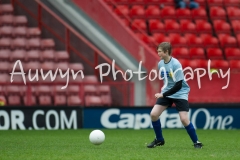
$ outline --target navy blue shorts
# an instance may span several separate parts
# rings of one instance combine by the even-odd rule
[[[172,107],[173,102],[176,106],[176,109],[179,111],[187,111],[188,113],[189,109],[189,105],[188,101],[184,99],[180,99],[166,98],[158,98],[156,102],[156,104],[169,107]]]

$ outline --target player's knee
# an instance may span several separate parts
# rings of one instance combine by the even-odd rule
[[[159,117],[159,115],[153,112],[150,113],[151,119],[153,121],[157,121]]]
[[[188,117],[181,117],[181,121],[184,126],[187,126],[189,123],[189,121]]]

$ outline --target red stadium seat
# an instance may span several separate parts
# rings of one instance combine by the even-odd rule
[[[80,70],[82,70],[83,72],[84,68],[84,67],[82,63],[69,63],[69,69],[73,70],[75,73],[79,71]]]
[[[68,62],[69,60],[69,53],[65,51],[55,51],[55,61],[58,62]]]
[[[12,40],[12,48],[13,50],[18,49],[22,49],[27,50],[27,42],[25,38],[16,38]]]
[[[146,34],[138,33],[137,32],[137,37],[143,41],[145,43],[150,46],[155,46],[154,41],[152,37]]]
[[[78,95],[70,95],[69,97],[68,95],[67,102],[68,106],[78,106],[82,105],[82,101]]]
[[[54,62],[50,62],[46,61],[47,62],[43,62],[41,65],[41,70],[42,68],[43,72],[47,72],[51,70],[54,72],[56,68],[55,67],[55,63]]]
[[[66,106],[67,102],[67,97],[64,95],[55,95],[54,98],[54,105],[57,106]]]
[[[14,14],[13,13],[14,9],[12,5],[10,4],[1,4],[0,7],[0,15]]]
[[[163,42],[170,42],[171,41],[169,37],[164,35],[165,34],[156,33],[154,35],[153,33],[153,38],[155,42],[159,44]]]
[[[8,73],[0,73],[0,82],[2,83],[9,82],[10,78],[10,74]],[[6,86],[1,86],[4,87]],[[1,66],[1,62],[0,64]]]
[[[5,87],[5,94],[8,95],[20,95],[20,88],[16,85],[9,85]]]
[[[204,20],[200,20],[196,21],[196,31],[200,34],[206,33],[211,34],[212,34],[212,27],[210,23]]]
[[[32,28],[27,28],[27,37],[30,38],[40,38],[41,32],[41,30],[39,28],[35,27],[30,27]]]
[[[145,20],[139,19],[134,19],[131,24],[131,29],[136,32],[139,32],[139,29],[145,32],[147,31],[147,26]]]
[[[231,23],[233,30],[235,34],[239,34],[240,32],[240,20],[232,20]]]
[[[145,18],[145,11],[144,6],[140,5],[133,5],[131,9],[130,8],[129,16],[132,18]]]
[[[39,105],[42,106],[51,106],[52,104],[51,96],[49,95],[41,95],[38,97]]]
[[[27,37],[27,28],[24,26],[18,26],[20,27],[15,27],[13,30],[13,34],[12,32],[13,37],[20,37],[24,38]]]
[[[215,31],[216,34],[224,33],[229,34],[231,33],[231,28],[230,24],[223,20],[214,20],[213,23],[213,27]]]
[[[14,51],[13,51],[10,57],[10,61],[13,62],[17,61],[18,60],[22,61],[21,62],[25,61],[26,53],[26,51],[24,50],[16,50]]]
[[[41,42],[39,38],[32,38],[28,39],[28,49],[31,50],[40,50],[41,48],[40,49],[41,43]]]
[[[209,12],[211,20],[218,19],[226,20],[226,12],[223,8],[219,7],[211,7],[210,10],[210,14]]]
[[[181,32],[179,23],[177,21],[173,20],[165,20],[165,29],[167,33],[177,33]]]
[[[176,17],[178,20],[181,19],[187,19],[192,20],[191,11],[192,10],[184,8],[180,8],[176,10]]]
[[[205,9],[207,5],[207,4],[206,0],[194,0],[195,2],[199,4],[199,8],[201,8]],[[198,9],[197,7],[196,9]]]
[[[98,80],[97,76],[93,75],[86,75],[83,80],[85,82],[94,83],[98,82]]]
[[[14,26],[27,26],[28,21],[26,16],[21,15],[19,16],[15,16],[13,22],[14,22]]]
[[[192,22],[188,20],[183,20],[185,21],[180,21],[180,26],[182,34],[183,33],[196,33],[196,25]]]
[[[189,55],[191,59],[206,59],[204,49],[202,48],[190,48],[189,51]]]
[[[200,19],[207,20],[208,18],[207,13],[205,8],[198,8],[191,10],[192,19]]]
[[[207,51],[207,55],[208,59],[212,59],[210,60],[214,59],[218,59],[221,60],[225,57],[223,57],[223,53],[221,49],[219,48],[209,48],[205,51]]]
[[[0,49],[11,49],[12,39],[8,38],[1,38],[0,41]]]
[[[63,83],[63,84],[60,84],[60,86],[64,86],[66,84],[66,81],[67,81],[67,76],[64,76],[62,75],[62,78],[60,74],[57,75],[55,80],[58,83],[60,82],[60,83]],[[70,78],[70,77],[69,77]],[[69,80],[70,80],[70,79]],[[58,86],[58,85],[57,85]],[[67,90],[66,91],[67,91]]]
[[[13,27],[11,26],[4,26],[0,27],[0,37],[7,37],[11,38],[12,37]]]
[[[129,0],[129,4],[134,5],[144,5],[145,4],[145,0]]]
[[[78,85],[69,85],[68,88],[68,95],[79,95],[80,90],[80,86]]]
[[[36,101],[36,97],[32,95],[31,96],[27,97],[29,96],[25,96],[23,97],[24,105],[27,106],[32,106],[37,105]],[[29,99],[28,100],[28,98],[29,98]]]
[[[85,105],[88,106],[102,106],[103,105],[102,102],[101,98],[98,96],[86,96],[85,99]]]
[[[223,0],[223,4],[225,7],[232,6],[236,7],[240,7],[240,5],[239,0]]]
[[[99,86],[98,87],[98,92],[100,95],[104,95],[102,94],[106,95],[110,95],[111,90],[110,92],[110,86],[108,85],[101,85]]]
[[[153,5],[157,5],[161,4],[165,6],[170,6],[174,7],[175,6],[175,2],[171,0],[145,0],[146,4]]]
[[[11,62],[13,63],[8,63],[10,64],[6,66],[8,66],[8,72],[12,72],[13,68],[16,73],[17,72],[22,71],[20,69],[20,65],[16,64],[16,66],[14,69],[13,66],[14,68],[15,62]],[[24,70],[25,70],[25,63],[23,62],[21,62],[21,64]],[[16,74],[16,76],[17,76],[17,75]],[[21,75],[21,77],[22,77],[22,76]]]
[[[183,36],[178,35],[180,34],[170,34],[169,37],[171,41],[171,45],[174,47],[183,47],[187,46],[187,41],[185,37]]]
[[[178,59],[181,64],[183,69],[187,67],[189,67],[190,61],[192,60],[186,59]]]
[[[42,52],[41,55],[41,61],[52,61],[52,63],[55,59],[55,57],[54,50],[46,50]]]
[[[11,51],[8,49],[0,49],[0,61],[6,61],[10,61],[10,55]],[[0,62],[1,63],[3,62]]]
[[[223,0],[207,0],[208,5],[209,7],[214,6],[218,6],[222,7],[223,5]]]
[[[13,106],[17,106],[21,105],[21,99],[19,95],[12,95],[8,96],[8,105]]]
[[[236,19],[240,20],[240,8],[236,7],[227,7],[227,14],[229,19],[231,20],[235,20]],[[239,3],[240,5],[240,2]]]
[[[102,105],[106,106],[110,106],[112,102],[112,100],[110,95],[100,95],[101,101],[102,101]]]
[[[55,69],[57,69],[57,68],[62,70],[63,74],[64,73],[69,69],[69,63],[67,62],[58,62],[60,63],[55,63]]]
[[[229,65],[231,69],[231,71],[238,71],[239,73],[240,69],[240,60],[230,60],[229,63]]]
[[[189,65],[192,69],[199,68],[203,68],[207,69],[208,63],[208,61],[207,60],[199,59],[195,59],[190,61],[189,60]]]
[[[156,33],[156,32],[160,33],[164,33],[165,31],[165,26],[160,20],[156,19],[151,19],[153,20],[149,20],[149,29],[151,33]]]
[[[231,47],[237,47],[238,46],[237,43],[237,39],[234,37],[227,34],[220,34],[218,35],[219,39],[220,45],[222,48]]]
[[[225,48],[224,53],[225,51],[225,55],[228,60],[235,60],[240,59],[240,49],[238,48]]]
[[[219,47],[219,42],[218,38],[212,36],[207,34],[205,34],[207,35],[203,34],[199,36],[202,38],[203,45],[205,48],[214,47]]]
[[[42,85],[37,86],[37,94],[40,95],[52,95],[52,90],[51,86],[45,85],[42,84]],[[43,82],[42,80],[41,82]]]
[[[65,97],[68,93],[68,87],[63,89],[61,88],[65,86],[66,82],[63,78],[61,78],[57,77],[55,80],[55,82],[59,82],[57,83],[62,82],[64,83],[62,84],[60,84],[54,85],[52,89],[53,89],[52,92],[54,95],[65,95]]]
[[[240,34],[237,34],[236,37],[238,42],[238,46],[240,46]]]
[[[26,53],[25,60],[26,62],[33,61],[40,61],[40,51],[36,50],[31,50],[27,52]]]
[[[79,84],[81,82],[85,79],[85,77],[83,78],[81,74],[82,73],[78,73],[75,79],[73,78],[75,77],[71,76],[69,78],[69,83]],[[76,72],[75,73],[76,75]],[[66,81],[65,80],[65,82],[66,82]]]
[[[228,70],[229,68],[229,62],[225,60],[211,60],[211,68],[217,69]]]
[[[128,16],[129,12],[129,9],[127,5],[120,5],[116,6],[116,8],[114,10],[114,11],[118,16],[123,17]]]
[[[41,64],[37,61],[31,61],[27,63],[26,64],[24,67],[25,71],[28,72],[31,68],[32,73],[35,73],[37,69],[39,74],[41,68]]]
[[[187,59],[191,58],[189,56],[189,52],[188,48],[182,47],[178,48],[173,48],[172,54],[174,58],[175,57],[179,59],[180,58]]]
[[[55,43],[53,39],[41,39],[41,49],[44,50],[54,50],[55,48]]]
[[[0,16],[0,26],[6,26],[4,25],[13,26],[14,22],[14,16],[12,15],[4,15]]]
[[[160,10],[159,6],[154,5],[150,5],[150,7],[149,5],[145,11],[145,15],[147,19],[154,18],[159,18],[160,16]]]
[[[176,13],[175,8],[171,7],[167,7],[169,6],[165,7],[161,10],[160,17],[164,19],[176,19]]]
[[[185,35],[187,42],[188,46],[191,47],[202,47],[203,41],[202,43],[202,39],[194,34],[187,34]]]
[[[30,91],[30,95],[36,96],[37,94],[37,86],[33,85],[28,86],[26,85],[25,85],[21,87],[21,93],[23,96],[27,96],[29,91]],[[27,84],[36,84],[39,82],[35,79],[32,81],[31,81],[27,78],[26,77]],[[35,75],[31,74],[32,75],[30,75],[32,79]]]
[[[84,85],[84,94],[87,95],[98,95],[98,90],[96,86],[92,85]]]

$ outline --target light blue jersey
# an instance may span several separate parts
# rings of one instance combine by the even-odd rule
[[[190,88],[186,81],[185,81],[183,72],[182,67],[179,61],[176,59],[172,57],[170,61],[167,63],[164,62],[164,60],[161,60],[158,64],[158,68],[161,73],[161,77],[163,78],[165,87],[163,87],[161,93],[163,93],[171,89],[175,84],[177,82],[181,80],[183,80],[182,83],[182,87],[180,90],[173,94],[169,96],[166,97],[170,98],[179,99],[183,99],[188,100],[188,96],[190,89]]]

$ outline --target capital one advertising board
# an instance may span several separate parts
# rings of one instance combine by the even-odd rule
[[[28,107],[16,108],[4,107],[6,108],[0,108],[0,130],[44,130],[73,129],[77,129],[82,127],[82,112],[81,108],[75,108],[71,107],[67,108],[56,108],[58,107],[51,108],[45,107],[47,108],[32,108]]]
[[[114,129],[118,128],[125,129],[144,129],[152,127],[151,122],[150,113],[152,108],[147,108],[142,108],[84,108],[83,128],[103,128]],[[203,129],[222,129],[220,130],[229,129],[240,129],[240,108],[192,108],[189,112],[189,117],[191,121],[196,128]],[[175,108],[170,108],[165,110],[160,117],[162,128],[184,128],[180,120],[178,112]]]

